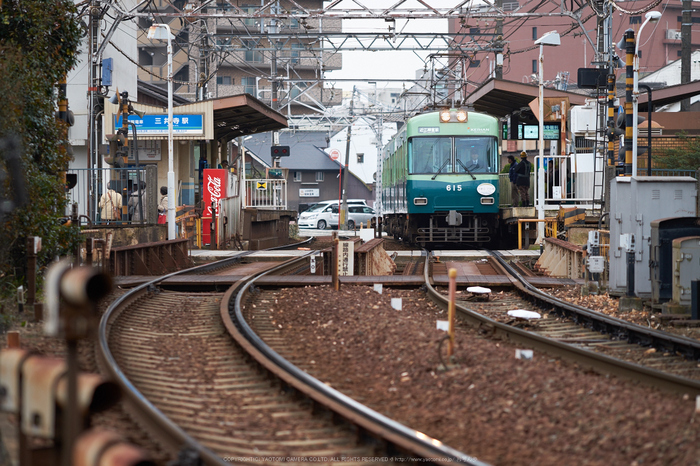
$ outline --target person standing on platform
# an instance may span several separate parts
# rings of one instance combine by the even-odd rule
[[[147,205],[148,205],[146,193],[146,185],[145,181],[140,181],[140,189],[135,190],[131,195],[128,202],[129,210],[132,222],[141,222],[142,218],[146,221],[143,223],[148,223]],[[140,193],[140,200],[139,197],[139,191]]]
[[[520,155],[521,161],[517,164],[516,173],[517,175],[516,182],[522,203],[522,206],[526,207],[530,207],[530,197],[529,193],[530,185],[530,180],[531,164],[527,159],[527,153],[523,150]]]
[[[168,199],[167,192],[167,187],[162,185],[160,189],[161,197],[158,206],[158,213],[159,215],[158,220],[158,224],[166,224],[167,222]]]
[[[99,203],[99,207],[101,210],[100,214],[102,222],[109,222],[121,220],[122,199],[122,195],[115,191],[113,181],[108,182],[108,190],[101,197]]]
[[[517,170],[518,164],[514,156],[510,155],[507,158],[509,162],[510,166],[508,171],[510,184],[511,188],[511,192],[512,206],[517,208],[520,204],[520,194],[516,183],[517,179]]]

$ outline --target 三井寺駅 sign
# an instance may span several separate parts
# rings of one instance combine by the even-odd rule
[[[136,127],[138,136],[168,135],[168,115],[160,114],[151,115],[147,114],[140,117],[137,115],[129,115],[128,119],[129,123],[133,123]],[[180,135],[204,135],[203,114],[175,114],[173,117],[173,134]],[[115,128],[122,127],[122,116],[115,116]]]

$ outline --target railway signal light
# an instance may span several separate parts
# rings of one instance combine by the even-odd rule
[[[272,146],[271,149],[271,154],[272,158],[274,158],[290,156],[290,147],[288,146]]]

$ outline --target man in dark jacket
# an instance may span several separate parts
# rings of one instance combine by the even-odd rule
[[[510,165],[509,170],[509,179],[511,188],[511,192],[512,206],[515,207],[519,206],[520,202],[520,198],[519,191],[516,184],[517,176],[516,170],[518,165],[514,156],[510,155],[506,158],[508,159]]]
[[[520,155],[521,161],[517,164],[516,173],[516,184],[522,201],[522,205],[526,207],[530,207],[530,195],[529,197],[530,180],[531,164],[527,159],[527,153],[523,150]]]

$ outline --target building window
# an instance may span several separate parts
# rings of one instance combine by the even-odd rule
[[[231,85],[232,83],[232,78],[229,76],[217,76],[217,77],[216,81],[217,85]]]
[[[364,163],[364,153],[357,153],[357,162],[360,163]]]
[[[241,83],[244,87],[244,93],[249,94],[257,98],[256,91],[256,78],[254,77],[245,77],[241,78]]]
[[[629,24],[642,24],[641,15],[638,16],[630,16],[629,19]]]
[[[642,50],[638,50],[638,58],[641,59],[642,57]]]
[[[248,14],[252,14],[260,8],[256,6],[247,5],[243,5],[241,8]],[[245,26],[255,26],[256,22],[255,18],[247,18],[243,20]]]
[[[532,40],[537,40],[538,38],[537,31],[537,27],[532,27]]]
[[[301,182],[302,180],[302,172],[300,171],[294,171],[293,174],[293,181],[296,182]]]
[[[480,60],[476,59],[474,59],[470,61],[469,67],[472,68],[478,68],[480,65]]]
[[[291,19],[290,17],[290,23],[289,27],[293,29],[298,29],[299,27],[299,22],[298,18],[296,18],[292,17]],[[297,14],[300,12],[296,10],[292,10],[292,14]]]
[[[291,61],[290,59],[291,64],[298,64],[300,56],[301,56],[300,51],[304,49],[304,45],[300,43],[292,43],[291,46],[291,51],[290,53],[291,57]]]
[[[258,44],[253,40],[244,40],[243,43],[246,49],[245,54],[245,62],[252,62],[259,63],[263,62],[263,57],[261,51],[254,50]]]
[[[532,60],[532,73],[538,74],[538,65],[537,60]]]
[[[324,173],[321,171],[317,171],[316,174],[316,181],[319,182],[323,182],[324,180]]]
[[[682,51],[680,50],[677,51],[677,56],[680,57],[682,56]]]
[[[298,83],[293,83],[292,87],[290,91],[290,98],[293,99],[297,98],[306,88],[307,87],[307,83],[301,82],[296,82]]]
[[[469,34],[472,35],[479,35],[480,33],[480,28],[476,27],[471,27],[469,31],[470,31]]]

